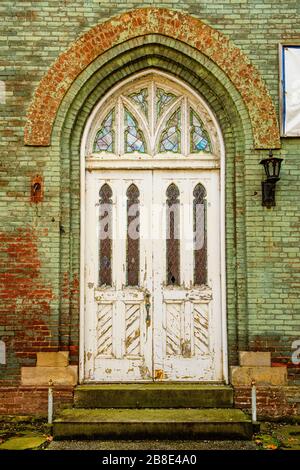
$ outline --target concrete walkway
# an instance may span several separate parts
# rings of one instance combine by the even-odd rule
[[[46,450],[257,450],[257,447],[253,441],[210,441],[206,440],[192,441],[175,441],[171,440],[157,441],[142,440],[138,441],[128,441],[124,440],[118,441],[114,441],[110,440],[106,441],[53,441]]]

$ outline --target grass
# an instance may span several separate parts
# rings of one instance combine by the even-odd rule
[[[25,416],[0,416],[0,450],[14,450],[37,449],[43,449],[47,447],[52,440],[51,429],[45,419]]]

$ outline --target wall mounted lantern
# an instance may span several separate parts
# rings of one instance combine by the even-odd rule
[[[280,173],[281,163],[283,159],[281,158],[274,157],[271,148],[269,151],[269,158],[264,159],[259,162],[264,166],[264,168],[267,178],[265,181],[262,181],[262,206],[269,208],[275,206],[275,189],[276,183],[281,178],[279,177]]]

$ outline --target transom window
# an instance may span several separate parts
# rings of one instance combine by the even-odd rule
[[[113,92],[99,108],[96,113],[90,130],[86,152],[87,156],[108,156],[139,155],[150,156],[165,155],[211,157],[218,158],[220,150],[217,130],[213,119],[203,99],[198,96],[183,84],[169,78],[166,74],[150,72],[129,81]]]

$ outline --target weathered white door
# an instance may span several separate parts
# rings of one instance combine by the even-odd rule
[[[86,381],[223,381],[222,355],[225,351],[225,323],[221,311],[221,238],[220,179],[220,163],[223,152],[221,133],[214,116],[202,98],[182,82],[162,72],[150,70],[129,78],[115,87],[96,106],[87,123],[82,142],[82,152],[85,174],[81,184],[85,191],[85,210],[81,220],[85,235],[82,239],[84,266],[84,297],[81,310],[84,321],[84,330],[81,337],[81,378]]]
[[[86,379],[98,381],[134,381],[161,380],[182,381],[221,380],[220,280],[218,171],[192,171],[138,170],[134,171],[110,170],[103,175],[98,170],[87,174],[87,237],[86,241],[87,259],[87,284],[86,295],[88,324],[86,329],[88,348],[86,352]]]

